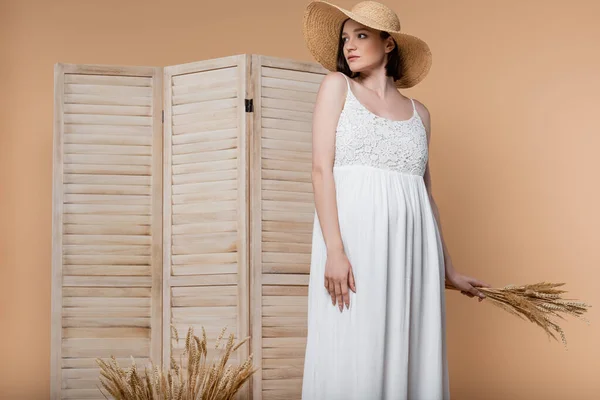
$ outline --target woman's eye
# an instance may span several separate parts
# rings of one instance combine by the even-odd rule
[[[363,33],[359,33],[358,35],[359,37],[364,36],[362,37],[367,37],[367,35]],[[343,38],[342,39],[343,42],[347,41],[348,37],[345,37]]]

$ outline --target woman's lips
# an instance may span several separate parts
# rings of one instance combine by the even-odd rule
[[[352,61],[359,58],[359,56],[350,56],[349,58],[348,56],[348,61]]]

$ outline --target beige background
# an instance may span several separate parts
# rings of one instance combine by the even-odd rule
[[[600,220],[598,177],[600,134],[597,121],[600,104],[599,2],[591,0],[512,0],[508,1],[474,0],[387,0],[399,14],[404,31],[421,37],[429,43],[435,59],[427,80],[404,93],[425,103],[432,115],[432,140],[430,152],[434,196],[441,212],[444,235],[457,270],[498,286],[541,281],[566,282],[571,295],[596,305],[589,312],[590,326],[573,318],[563,323],[570,346],[566,352],[560,343],[549,341],[541,329],[488,304],[447,291],[448,338],[452,399],[596,399],[600,390],[600,254],[597,249]],[[127,65],[164,66],[248,52],[312,61],[301,37],[301,20],[306,0],[206,1],[16,1],[0,0],[0,300],[0,399],[40,399],[49,397],[53,66],[55,62]],[[335,4],[350,7],[356,2],[340,0]]]

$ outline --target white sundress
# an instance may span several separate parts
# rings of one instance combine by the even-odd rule
[[[316,210],[313,229],[311,262],[308,295],[308,329],[302,386],[302,400],[358,400],[371,399],[446,400],[450,399],[445,334],[445,277],[442,244],[423,178],[428,158],[428,147],[425,129],[412,99],[413,115],[407,120],[397,121],[375,115],[363,106],[354,95],[348,82],[347,97],[337,125],[335,148],[334,175],[340,229],[345,252],[353,268],[357,293],[350,292],[350,308],[340,312],[324,286],[326,248]]]

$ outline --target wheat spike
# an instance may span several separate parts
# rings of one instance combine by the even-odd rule
[[[170,366],[165,371],[151,361],[150,367],[144,366],[142,377],[134,358],[131,356],[131,365],[128,369],[121,368],[113,355],[107,362],[97,357],[96,362],[100,368],[100,386],[96,386],[106,399],[105,390],[114,400],[219,400],[234,399],[241,386],[246,382],[256,370],[252,370],[252,354],[239,366],[226,365],[232,352],[250,338],[246,338],[235,345],[235,334],[230,334],[223,350],[220,358],[214,357],[211,363],[207,363],[207,342],[205,330],[202,326],[202,339],[192,333],[194,328],[190,327],[186,336],[185,352],[187,356],[188,365],[185,374],[182,360],[177,363],[171,353]],[[216,341],[215,349],[218,349],[226,330],[225,326]],[[171,334],[173,339],[179,341],[177,330],[171,324]]]
[[[548,317],[553,317],[565,320],[562,314],[575,316],[589,323],[582,315],[591,305],[585,303],[562,298],[562,294],[566,293],[566,290],[559,289],[564,283],[537,282],[539,283],[518,286],[511,283],[501,288],[494,288],[478,287],[477,289],[484,293],[487,301],[520,318],[529,320],[542,328],[548,336],[558,341],[553,331],[559,334],[563,344],[567,349],[567,341],[563,329]],[[447,281],[444,288],[458,290]]]

